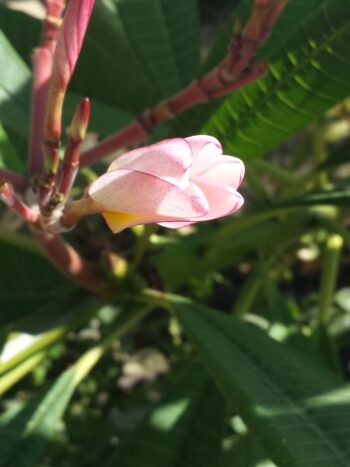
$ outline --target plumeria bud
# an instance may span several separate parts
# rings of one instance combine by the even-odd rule
[[[61,80],[61,85],[66,87],[74,71],[81,49],[94,4],[94,0],[70,0],[64,17],[62,26],[59,32],[55,54],[53,68],[53,73],[57,73],[56,79]]]
[[[81,49],[94,4],[94,0],[70,0],[58,36],[54,57],[50,84],[49,99],[46,118],[46,139],[55,141],[59,138],[61,131],[61,121],[63,101],[66,90],[75,68]]]
[[[105,174],[92,183],[88,190],[84,203],[78,206],[80,211],[100,212],[113,232],[117,233],[128,227],[141,224],[155,223],[170,228],[179,228],[203,221],[211,220],[230,215],[239,209],[243,203],[243,198],[237,191],[244,175],[244,166],[241,160],[234,157],[223,155],[219,141],[209,136],[202,135],[185,138],[169,139],[147,147],[143,147],[130,151],[116,159]],[[87,204],[90,197],[90,206]]]
[[[74,142],[78,143],[83,141],[85,137],[89,121],[91,105],[90,106],[90,101],[88,98],[84,98],[79,105],[76,110],[71,123],[70,127],[68,131],[69,136]]]
[[[102,252],[102,265],[108,276],[114,279],[119,279],[117,280],[123,279],[126,275],[128,271],[128,264],[126,260],[113,252],[109,251]]]
[[[63,200],[67,198],[73,185],[79,166],[80,156],[80,146],[85,137],[88,125],[90,114],[90,100],[86,98],[79,104],[73,117],[71,125],[68,131],[68,140],[63,162],[59,191],[63,198]]]

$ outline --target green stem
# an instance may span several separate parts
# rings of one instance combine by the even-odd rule
[[[47,352],[43,351],[38,353],[37,353],[29,358],[23,362],[10,371],[4,374],[0,379],[0,395],[2,395],[24,377],[38,365],[42,361]]]
[[[0,364],[0,376],[7,372],[11,369],[19,365],[23,362],[37,353],[49,347],[54,343],[63,338],[66,333],[70,330],[69,326],[65,326],[63,327],[57,328],[44,334],[42,337],[33,344],[24,350],[18,353],[4,362]]]
[[[321,225],[324,225],[328,231],[331,231],[337,234],[338,234],[342,237],[345,247],[350,250],[350,233],[348,229],[342,224],[340,220],[336,219],[335,220],[329,219],[322,219]]]
[[[144,289],[140,294],[138,297],[141,301],[142,302],[147,303],[155,307],[160,307],[166,309],[170,311],[172,310],[172,307],[169,301],[169,293],[164,292],[154,289]]]
[[[321,164],[326,160],[327,156],[327,149],[326,142],[324,137],[325,131],[325,125],[321,122],[317,122],[314,129],[312,141],[314,161],[316,167]],[[327,186],[328,182],[327,171],[322,171],[317,174],[316,183],[316,188],[323,189]]]
[[[138,238],[135,246],[133,259],[130,266],[130,272],[135,271],[140,263],[150,243],[150,239],[153,233],[157,232],[158,226],[155,224],[150,224],[148,225],[143,225],[144,229],[142,233]]]
[[[337,234],[331,234],[327,239],[322,271],[320,290],[319,311],[319,323],[326,326],[329,320],[331,312],[331,307],[338,277],[341,253],[343,246],[343,238]]]
[[[154,305],[150,304],[145,307],[142,307],[133,312],[125,311],[117,321],[111,333],[104,338],[99,345],[95,346],[86,352],[74,365],[76,370],[74,382],[76,387],[80,383],[100,359],[113,342],[125,334],[137,324],[144,317],[154,309]]]

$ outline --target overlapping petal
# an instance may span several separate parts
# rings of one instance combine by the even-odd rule
[[[174,138],[157,143],[147,147],[140,148],[130,151],[116,159],[111,165],[108,170],[109,171],[120,169],[126,169],[139,171],[156,176],[172,183],[184,189],[189,183],[190,169],[193,160],[191,147],[187,141],[181,138]]]
[[[200,135],[186,138],[186,139],[191,146],[193,151],[193,160],[191,173],[193,177],[198,173],[203,171],[210,165],[214,164],[218,156],[222,155],[222,149],[221,145],[217,139],[212,137]]]
[[[209,209],[207,201],[205,197],[198,194],[189,194],[167,181],[161,179],[153,175],[137,171],[121,169],[108,172],[97,179],[91,186],[89,190],[89,195],[97,204],[101,206],[101,211],[118,212],[122,212],[132,214],[139,214],[156,217],[160,216],[172,219],[185,219],[191,217],[199,217],[207,213]]]
[[[244,165],[238,158],[222,155],[221,145],[216,139],[209,136],[200,135],[191,137],[166,140],[148,147],[135,149],[121,156],[109,166],[109,171],[97,179],[90,187],[88,193],[113,232],[119,232],[129,226],[148,223],[155,223],[170,228],[179,228],[196,223],[226,216],[238,210],[243,205],[243,198],[236,190],[239,186],[244,175]]]
[[[215,138],[211,136],[205,135],[196,135],[188,137],[184,138],[188,142],[192,149],[193,153],[193,157],[195,158],[199,153],[206,145],[211,144],[216,147],[219,151],[220,152],[217,153],[222,154],[222,147],[220,142]]]
[[[193,180],[205,183],[209,183],[220,184],[234,188],[236,191],[243,180],[245,169],[244,165],[240,159],[230,156],[223,155],[216,158],[202,170],[191,176]]]

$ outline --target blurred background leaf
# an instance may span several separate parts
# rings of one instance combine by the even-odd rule
[[[205,467],[214,466],[220,455],[225,405],[222,397],[200,364],[192,362],[181,375],[173,386],[164,396],[161,401],[152,407],[141,422],[137,426],[107,463],[106,467],[134,465],[139,466],[151,465],[155,467],[170,467],[199,465]]]

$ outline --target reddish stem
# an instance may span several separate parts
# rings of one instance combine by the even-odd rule
[[[170,99],[168,104],[173,114],[177,114],[182,112],[191,107],[198,104],[207,102],[210,99],[206,91],[205,92],[206,87],[202,85],[202,80],[196,80],[188,87],[175,96]]]
[[[26,222],[30,223],[34,223],[38,221],[39,217],[39,213],[33,213],[28,206],[24,203],[17,197],[11,184],[6,181],[2,180],[0,183],[0,199],[17,215]]]
[[[93,263],[88,261],[81,257],[79,253],[70,245],[63,240],[60,236],[52,233],[40,231],[36,229],[32,229],[33,234],[44,253],[53,264],[57,268],[79,286],[95,293],[105,296],[111,292],[109,285],[105,280],[99,270]]]
[[[80,150],[81,142],[77,142],[69,139],[67,145],[64,160],[62,166],[62,173],[59,187],[58,192],[62,197],[63,203],[68,197],[74,182],[79,166]]]
[[[46,160],[39,180],[38,193],[39,201],[39,205],[43,213],[45,213],[49,202],[54,190],[56,183],[57,176],[59,167],[59,141],[50,142],[46,140],[45,147],[45,158]]]
[[[80,146],[85,137],[90,115],[90,100],[86,98],[80,102],[74,115],[72,121],[68,134],[68,140],[63,162],[61,178],[58,192],[63,202],[67,199],[72,187],[78,170],[80,158]]]
[[[6,169],[0,169],[0,179],[3,179],[9,182],[14,188],[16,190],[21,193],[23,193],[26,189],[28,185],[26,179],[22,176]]]
[[[250,83],[256,80],[266,72],[267,68],[267,64],[264,62],[260,62],[251,70],[245,72],[245,73],[241,74],[238,80],[228,84],[222,87],[218,90],[210,94],[212,98],[216,98],[221,97],[238,89],[246,86]]]
[[[32,98],[32,107],[30,137],[29,147],[28,170],[31,175],[40,173],[42,168],[43,158],[42,148],[44,132],[44,124],[47,100],[49,80],[52,70],[53,56],[56,44],[57,36],[61,21],[61,17],[65,4],[65,0],[46,0],[46,4],[47,12],[43,27],[40,44],[38,48],[34,50],[33,57],[33,75]]]
[[[117,133],[105,139],[92,148],[82,153],[80,161],[80,166],[83,167],[91,164],[122,147],[138,142],[142,141],[147,138],[148,134],[144,127],[136,120],[128,126]]]

